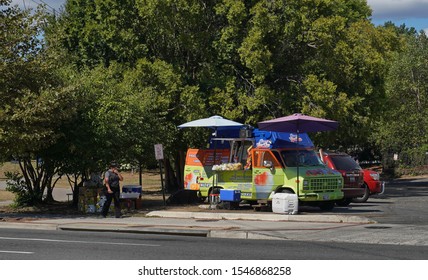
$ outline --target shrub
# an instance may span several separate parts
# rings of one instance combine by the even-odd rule
[[[17,207],[32,206],[34,201],[33,196],[33,195],[29,190],[22,175],[18,172],[14,171],[16,172],[5,172],[5,175],[7,179],[6,184],[6,190],[11,192],[16,195],[15,196],[13,207]]]

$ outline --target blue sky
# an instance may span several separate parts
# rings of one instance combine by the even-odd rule
[[[417,31],[424,30],[427,35],[428,33],[428,0],[366,0],[371,7],[373,12],[372,15],[372,22],[376,25],[382,24],[386,21],[391,21],[398,25],[405,24],[409,27],[415,27]]]
[[[375,25],[380,25],[387,21],[391,21],[398,25],[405,24],[409,27],[415,27],[417,31],[424,30],[428,35],[428,0],[366,0],[373,10],[372,21]],[[49,10],[58,10],[64,4],[66,0],[13,0],[12,2],[19,5],[21,7],[33,7],[41,3],[47,4]]]

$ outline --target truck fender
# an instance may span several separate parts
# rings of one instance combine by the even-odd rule
[[[213,187],[210,188],[208,193],[211,194],[219,194],[221,189],[223,189],[223,187],[217,186]]]

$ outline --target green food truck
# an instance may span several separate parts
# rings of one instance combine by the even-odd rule
[[[306,205],[317,206],[324,210],[332,210],[336,201],[343,199],[343,179],[340,173],[325,166],[319,159],[314,149],[314,145],[306,133],[300,133],[298,140],[296,134],[279,132],[263,131],[256,129],[248,129],[246,130],[219,130],[217,136],[210,139],[210,147],[206,149],[189,149],[187,152],[184,173],[184,189],[197,191],[200,198],[205,198],[214,193],[218,193],[220,189],[239,190],[241,194],[241,199],[254,203],[261,201],[271,202],[274,194],[279,192],[296,194],[300,205]]]

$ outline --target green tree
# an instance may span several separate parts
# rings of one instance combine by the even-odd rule
[[[86,90],[97,90],[97,103],[100,110],[117,110],[114,116],[126,123],[126,128],[119,124],[108,127],[103,115],[106,111],[94,111],[88,118],[96,123],[96,134],[103,140],[109,130],[117,131],[117,143],[129,148],[128,159],[134,155],[143,155],[153,148],[144,140],[148,137],[133,128],[138,126],[146,133],[149,128],[165,141],[167,152],[179,162],[175,150],[184,149],[186,145],[202,141],[186,131],[178,131],[174,128],[183,122],[216,114],[242,122],[254,125],[259,121],[300,111],[307,114],[338,120],[341,124],[338,132],[314,136],[317,143],[324,146],[348,147],[367,146],[371,144],[370,135],[385,97],[384,79],[388,60],[402,46],[398,34],[390,27],[374,27],[369,20],[371,12],[365,0],[323,0],[259,1],[225,0],[200,1],[196,0],[146,0],[92,1],[72,0],[67,3],[65,13],[57,19],[56,35],[65,52],[77,69],[91,72],[93,70],[109,73],[114,66],[118,73],[112,80]],[[128,118],[131,113],[138,113],[139,118]],[[154,127],[155,122],[161,124],[160,129]],[[153,100],[150,106],[147,100]]]
[[[387,102],[385,108],[385,113],[379,123],[376,138],[378,143],[386,157],[390,158],[392,153],[398,153],[400,158],[408,159],[403,163],[408,166],[414,166],[424,164],[425,154],[428,148],[428,113],[427,109],[428,105],[428,39],[425,33],[422,32],[418,34],[406,36],[406,46],[403,52],[397,54],[391,64],[390,70],[387,77],[386,90],[387,88]]]
[[[14,158],[18,160],[25,183],[24,191],[28,198],[27,203],[33,204],[41,202],[45,191],[47,191],[47,200],[52,200],[52,189],[55,184],[54,176],[57,170],[57,166],[52,158],[48,157],[51,147],[62,137],[61,124],[75,114],[73,105],[74,97],[72,88],[61,86],[61,82],[54,73],[51,62],[45,50],[41,35],[46,18],[42,10],[37,10],[33,12],[29,10],[21,10],[15,6],[10,6],[10,1],[0,1],[4,7],[0,11],[1,40],[0,73],[0,147],[2,159]]]

